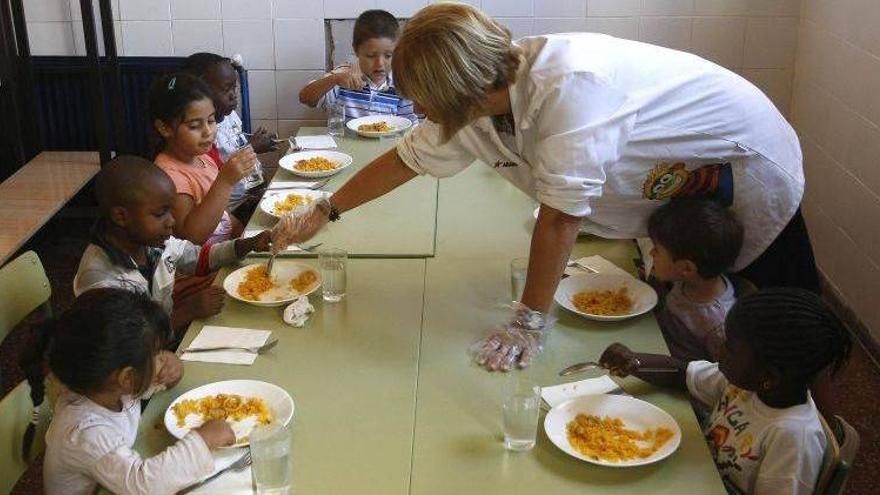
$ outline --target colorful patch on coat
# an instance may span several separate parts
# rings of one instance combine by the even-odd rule
[[[733,202],[733,186],[732,167],[730,163],[704,165],[688,171],[683,161],[671,165],[665,162],[657,165],[648,175],[643,185],[643,197],[652,200],[665,200],[680,197],[687,197],[714,200],[727,207],[731,206]]]

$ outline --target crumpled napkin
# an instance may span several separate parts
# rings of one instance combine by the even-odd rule
[[[314,308],[310,303],[307,296],[300,296],[292,303],[286,307],[283,313],[283,319],[286,323],[295,327],[302,327],[308,319],[310,314],[314,312]]]

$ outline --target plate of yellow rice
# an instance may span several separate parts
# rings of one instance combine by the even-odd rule
[[[229,296],[240,301],[257,306],[278,306],[289,304],[302,295],[309,295],[320,287],[321,281],[318,271],[309,264],[296,261],[278,259],[275,263],[271,277],[267,276],[267,263],[258,263],[247,265],[232,272],[224,279],[223,284],[224,289]]]
[[[295,209],[301,206],[306,206],[327,194],[326,192],[306,189],[293,189],[280,192],[269,192],[264,196],[259,205],[261,210],[272,217],[279,218],[285,214],[291,212]]]
[[[253,380],[229,380],[207,384],[193,389],[181,395],[173,401],[166,411],[164,421],[167,430],[176,438],[182,438],[193,429],[197,428],[210,419],[224,419],[235,433],[236,441],[230,448],[242,447],[249,444],[249,436],[253,429],[259,426],[278,422],[287,426],[293,415],[294,402],[291,396],[283,389],[271,383]]]
[[[657,294],[651,286],[631,276],[615,274],[591,273],[568,277],[562,280],[558,286],[554,297],[557,304],[588,319],[603,321],[619,321],[643,314],[654,308],[658,301]]]
[[[340,152],[328,150],[315,150],[311,151],[305,151],[288,154],[279,160],[279,166],[284,169],[297,175],[310,178],[319,178],[332,176],[339,172],[353,163],[353,158],[349,155]]]
[[[551,442],[564,452],[578,459],[600,465],[614,467],[634,467],[657,462],[671,455],[678,447],[681,441],[681,430],[676,421],[666,412],[650,403],[628,396],[597,394],[573,398],[554,407],[545,417],[544,429]]]

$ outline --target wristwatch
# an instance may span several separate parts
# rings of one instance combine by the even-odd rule
[[[331,201],[332,197],[328,197],[326,202],[319,202],[317,206],[325,215],[327,215],[329,221],[334,222],[340,219],[340,214],[337,208],[333,205]]]

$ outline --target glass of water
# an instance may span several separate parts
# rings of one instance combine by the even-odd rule
[[[346,292],[346,266],[348,254],[346,251],[339,249],[326,249],[319,252],[319,263],[322,281],[322,292],[324,301],[331,302],[338,302],[342,300]]]
[[[253,171],[248,175],[242,179],[245,189],[251,189],[262,184],[264,181],[261,164],[258,158],[255,163]],[[239,132],[236,139],[237,148],[232,154],[238,153],[241,150],[252,147],[248,141],[246,136],[241,132]]]
[[[511,291],[511,301],[520,301],[524,290],[528,268],[529,258],[525,257],[520,258],[514,258],[510,263]]]
[[[291,436],[289,429],[280,423],[274,422],[268,425],[257,427],[250,435],[250,450],[252,458],[252,475],[257,495],[286,495],[292,493],[292,475]]]
[[[537,384],[525,378],[513,376],[513,381],[506,395],[502,406],[503,420],[504,445],[506,449],[513,451],[524,451],[535,447],[540,402],[541,398],[541,389]]]
[[[332,136],[344,136],[345,126],[345,107],[343,101],[337,100],[334,105],[333,104],[329,110],[328,121],[328,133]]]

